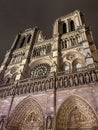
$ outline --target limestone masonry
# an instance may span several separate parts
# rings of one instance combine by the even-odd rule
[[[41,30],[37,27],[31,28],[18,33],[10,49],[6,53],[4,60],[0,68],[0,130],[98,130],[98,52],[95,45],[91,32],[85,21],[84,14],[77,10],[67,15],[60,17],[54,22],[53,29],[53,34],[51,39],[45,39],[43,35]]]

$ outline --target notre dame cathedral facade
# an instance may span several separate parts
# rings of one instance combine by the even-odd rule
[[[77,10],[67,15],[59,18],[54,22],[53,28],[53,34],[51,39],[45,39],[38,27],[31,28],[19,33],[16,37],[10,49],[6,53],[4,60],[0,68],[0,130],[98,130],[98,67],[98,53],[93,40],[91,32],[85,21],[84,14]]]

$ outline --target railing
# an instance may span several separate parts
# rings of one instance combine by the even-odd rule
[[[73,73],[72,72],[68,73],[68,74],[64,72],[60,73],[55,73],[55,76],[54,73],[50,73],[52,74],[48,77],[44,77],[41,79],[40,77],[35,79],[34,78],[30,78],[18,81],[16,84],[11,84],[7,86],[8,85],[2,85],[0,88],[0,97],[2,98],[8,96],[15,95],[13,94],[17,95],[30,93],[34,93],[45,92],[51,90],[53,90],[55,88],[60,90],[61,89],[65,89],[69,87],[78,87],[83,85],[97,82],[98,76],[98,70],[92,69],[87,70],[85,69],[84,71],[80,71]]]

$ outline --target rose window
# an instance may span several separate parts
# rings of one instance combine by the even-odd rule
[[[41,77],[48,76],[48,75],[50,72],[50,65],[46,63],[42,63],[44,64],[40,64],[34,67],[31,72],[33,78],[34,77]]]

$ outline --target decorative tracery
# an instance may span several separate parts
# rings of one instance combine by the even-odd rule
[[[31,98],[33,97],[28,97],[26,98],[17,105],[10,116],[9,119],[7,126],[7,130],[43,130],[44,128],[43,129],[44,125],[43,127],[44,121],[44,116],[40,105],[36,101]]]
[[[42,63],[44,64],[39,64],[34,67],[31,71],[32,77],[39,77],[48,76],[48,75],[50,72],[50,65],[46,63]]]
[[[13,56],[12,57],[10,64],[13,64],[21,62],[25,57],[25,52],[20,52],[16,54],[11,55]]]
[[[33,52],[32,57],[43,56],[49,54],[51,51],[51,44],[50,43],[48,44],[37,47],[34,47],[34,48]]]
[[[11,68],[6,70],[6,72],[3,80],[4,84],[10,84],[14,83],[15,80],[18,73],[18,68],[19,67],[15,66]]]
[[[74,35],[73,37],[73,35],[68,37],[66,37],[62,39],[61,40],[60,42],[61,46],[62,51],[64,49],[73,47],[78,45],[82,42],[81,39],[80,35],[78,34]]]
[[[22,130],[39,130],[43,129],[42,126],[42,122],[40,120],[40,118],[39,118],[37,113],[35,112],[31,112],[27,117],[22,127]]]
[[[89,104],[84,101],[84,100],[79,97],[74,95],[74,96],[69,97],[61,106],[58,112],[57,117],[57,130],[73,130],[71,129],[77,130],[88,129],[92,129],[92,130],[97,127],[98,127],[98,121],[97,117],[95,113]]]

